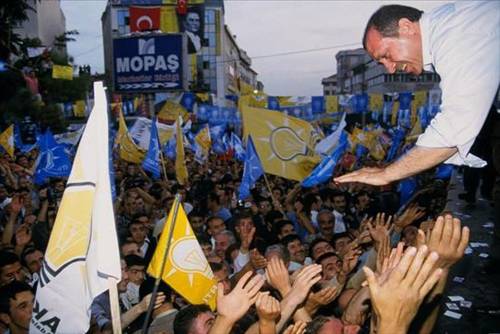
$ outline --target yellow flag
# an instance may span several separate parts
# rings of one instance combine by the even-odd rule
[[[370,94],[370,110],[373,111],[381,111],[383,107],[383,95],[381,94]]]
[[[241,95],[249,95],[253,94],[254,90],[254,87],[248,84],[242,80],[241,79],[239,80],[240,86],[240,91]]]
[[[412,129],[408,135],[407,134],[406,141],[409,142],[413,140],[416,140],[421,133],[422,135],[423,131],[420,122],[418,115],[417,118],[414,124]]]
[[[178,21],[177,18],[177,14],[175,10],[175,7],[171,6],[163,6],[161,7],[160,18],[160,30],[165,33],[178,33],[179,31]]]
[[[199,144],[202,149],[203,149],[204,153],[208,153],[209,150],[211,146],[211,140],[209,128],[207,125],[206,127],[199,131],[195,138],[195,142]]]
[[[179,184],[184,185],[188,178],[188,174],[186,165],[185,160],[184,148],[183,137],[182,129],[180,124],[182,120],[179,118],[176,123],[176,158],[175,163],[176,177]]]
[[[197,55],[195,52],[194,54],[188,55],[189,61],[189,65],[191,76],[190,80],[196,83],[198,79],[197,70],[198,72],[197,65]]]
[[[170,100],[167,100],[163,106],[158,114],[158,118],[162,120],[163,121],[170,122],[174,122],[178,119],[179,115],[184,120],[186,120],[189,116],[189,115],[185,108],[181,105]]]
[[[196,93],[196,95],[202,102],[206,102],[209,101],[209,94],[207,93]]]
[[[72,66],[53,65],[52,72],[52,77],[53,79],[57,79],[72,80],[73,78],[73,70]]]
[[[277,97],[280,105],[282,107],[292,106],[296,104],[292,101],[290,101],[291,97],[292,96],[279,96]]]
[[[333,113],[338,111],[338,96],[336,95],[329,95],[325,96],[325,108],[327,113]]]
[[[14,142],[14,125],[10,125],[4,132],[0,134],[0,144],[11,157],[14,157],[14,149],[15,151]]]
[[[83,100],[79,100],[75,102],[73,106],[73,113],[75,117],[85,117],[85,101]]]
[[[249,106],[259,108],[265,108],[267,105],[267,96],[265,93],[259,92],[250,95],[250,101]]]
[[[182,206],[176,199],[170,212],[164,227],[157,247],[147,270],[150,275],[157,278],[160,277],[162,263],[166,249],[168,240],[170,239],[170,247],[167,255],[164,272],[161,278],[191,304],[208,304],[214,311],[216,303],[216,281],[209,265],[188,221],[186,214]],[[173,217],[176,205],[178,205],[177,217]],[[172,224],[175,224],[171,236],[169,235]]]
[[[122,112],[120,110],[119,115],[119,128],[117,138],[116,140],[120,147],[120,158],[128,162],[136,163],[138,164],[142,162],[147,152],[140,147],[138,147],[130,136],[128,132],[127,126]]]
[[[394,101],[392,105],[391,123],[393,126],[397,124],[398,115],[399,111],[399,103],[397,103]]]
[[[415,122],[417,119],[418,108],[420,108],[426,101],[427,92],[425,91],[418,91],[414,93],[414,99],[412,104],[411,117],[411,124],[415,126]]]
[[[321,139],[319,135],[309,123],[300,119],[286,115],[280,112],[246,106],[242,106],[242,111],[244,134],[245,138],[251,135],[256,149],[262,163],[265,172],[283,177],[289,179],[300,181],[307,177],[320,159],[314,152],[314,145]]]

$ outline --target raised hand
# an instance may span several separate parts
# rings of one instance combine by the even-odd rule
[[[233,290],[228,294],[224,296],[224,287],[222,283],[218,283],[217,288],[217,309],[218,315],[225,318],[233,323],[242,317],[255,302],[257,299],[258,293],[264,282],[262,275],[256,275],[251,279],[253,272],[247,272],[238,282]]]
[[[404,228],[425,215],[425,210],[423,210],[415,204],[413,204],[409,206],[408,207],[394,222],[395,229],[399,232],[401,232]]]
[[[306,325],[307,325],[304,321],[300,321],[300,320],[289,326],[284,330],[283,334],[303,334],[305,333]]]
[[[274,324],[276,320],[280,315],[280,304],[278,300],[266,293],[259,292],[255,304],[257,313],[259,318],[259,322],[270,323]]]
[[[267,265],[267,261],[265,257],[256,249],[252,249],[250,252],[250,262],[254,270],[262,269],[266,268]]]
[[[146,312],[148,309],[151,302],[152,297],[152,293],[147,295],[143,298],[139,304],[142,312]],[[154,309],[156,309],[160,307],[164,302],[166,297],[165,296],[163,292],[158,292],[158,293],[154,302]]]
[[[272,287],[278,290],[282,297],[283,297],[290,291],[291,287],[290,279],[288,271],[281,259],[282,258],[272,257],[268,263],[266,269],[266,274],[269,282]]]
[[[306,298],[312,286],[316,283],[321,280],[321,273],[322,269],[321,265],[313,264],[307,266],[303,268],[297,276],[293,283],[292,288],[289,292],[286,297],[288,299],[296,305],[301,304]]]
[[[430,252],[426,246],[418,248],[410,247],[406,250],[401,260],[390,273],[388,278],[384,281],[376,277],[372,270],[367,267],[363,267],[368,282],[372,304],[374,310],[379,320],[378,333],[405,333],[418,310],[420,305],[427,294],[434,286],[438,281],[442,272],[442,268],[434,269],[439,256],[436,252]]]
[[[386,221],[385,217],[385,213],[380,213],[376,215],[375,224],[368,224],[367,227],[373,240],[375,243],[375,248],[378,250],[379,245],[386,236],[390,234],[390,224],[393,216],[389,216]]]
[[[24,247],[31,242],[31,231],[29,227],[27,226],[22,226],[16,231],[15,235],[16,241],[16,245],[20,247]]]
[[[430,250],[436,252],[439,256],[436,266],[440,267],[446,270],[448,269],[462,257],[469,242],[470,231],[468,227],[461,227],[461,220],[454,218],[449,214],[447,214],[443,217],[438,217],[431,232],[427,232],[427,238],[426,243]]]
[[[249,248],[254,236],[256,230],[257,229],[253,226],[246,225],[241,228],[239,235],[240,233],[241,244],[240,249],[244,251],[244,252],[248,252]]]
[[[317,292],[311,292],[307,298],[306,302],[305,307],[307,311],[311,316],[321,307],[329,304],[337,298],[341,291],[340,287],[334,286],[329,286],[331,287],[326,287],[321,290]]]

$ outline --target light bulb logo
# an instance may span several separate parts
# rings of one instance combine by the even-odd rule
[[[176,240],[172,246],[170,253],[170,257],[173,267],[179,271],[190,274],[197,273],[211,279],[213,278],[213,274],[195,237],[191,235]]]
[[[299,156],[303,156],[307,155],[307,149],[308,151],[307,143],[302,140],[302,139],[295,131],[288,127],[278,127],[271,132],[270,138],[271,144],[271,148],[275,155],[280,159],[284,161],[289,161]]]

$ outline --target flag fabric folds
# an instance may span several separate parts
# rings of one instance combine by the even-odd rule
[[[49,177],[65,177],[69,175],[71,170],[71,162],[65,150],[65,145],[58,144],[49,129],[38,139],[38,145],[40,150],[40,154],[37,160],[34,178],[34,184],[43,184]]]
[[[261,160],[264,171],[271,174],[298,181],[302,181],[312,170],[320,160],[319,156],[313,151],[316,144],[321,138],[315,129],[307,122],[294,117],[288,116],[280,112],[246,106],[242,106],[242,112],[244,136],[246,138],[251,135],[257,152]]]
[[[110,187],[108,151],[108,125],[106,99],[103,84],[99,82],[94,84],[95,105],[89,119],[77,151],[75,159],[49,240],[42,267],[31,322],[30,333],[86,333],[90,324],[90,306],[94,298],[108,289],[108,277],[121,280],[121,269]]]
[[[0,134],[0,144],[9,155],[13,158],[14,156],[14,149],[15,151],[14,142],[14,125],[10,125],[7,129]]]
[[[73,68],[72,66],[54,65],[53,64],[52,73],[52,78],[55,79],[72,80],[73,78]]]
[[[131,32],[159,30],[160,28],[160,21],[161,11],[160,7],[146,6],[129,6],[129,24]]]
[[[125,121],[124,117],[122,112],[120,110],[119,115],[119,127],[118,134],[116,139],[119,146],[119,150],[120,158],[128,162],[136,163],[138,164],[142,162],[145,156],[145,150],[136,145],[129,133]]]
[[[244,161],[245,159],[245,150],[243,147],[241,140],[236,134],[232,132],[231,135],[230,139],[230,143],[231,147],[234,151],[235,158],[240,161]]]
[[[188,173],[185,160],[183,135],[181,125],[182,119],[179,117],[176,123],[176,152],[175,165],[176,177],[179,184],[184,185],[187,181],[188,177]]]
[[[246,149],[243,175],[239,190],[239,199],[243,200],[250,196],[250,190],[258,179],[264,174],[264,171],[261,162],[257,153],[251,136],[249,136],[247,140],[247,144]]]
[[[152,276],[156,278],[160,277],[162,264],[167,247],[167,243],[170,238],[170,247],[166,259],[165,268],[161,277],[163,281],[169,285],[191,304],[206,304],[215,310],[216,298],[216,280],[200,246],[193,232],[181,203],[180,204],[177,197],[170,211],[159,240],[158,244],[147,271]],[[174,217],[174,208],[178,205],[177,215]],[[172,224],[174,224],[171,236],[170,232]]]
[[[149,148],[145,158],[142,164],[143,169],[150,172],[155,179],[159,179],[161,174],[160,163],[160,146],[157,127],[156,124],[156,118],[152,120],[151,124],[150,139]]]
[[[313,170],[309,176],[302,181],[302,186],[307,187],[311,187],[325,182],[331,179],[334,171],[335,167],[346,150],[348,145],[347,136],[344,131],[339,138],[339,143],[333,151],[331,155],[322,160],[320,164]]]
[[[198,132],[198,133],[195,137],[195,141],[202,149],[205,155],[208,154],[209,151],[212,143],[210,130],[208,125]]]

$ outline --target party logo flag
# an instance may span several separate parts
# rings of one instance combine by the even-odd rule
[[[119,148],[120,158],[128,162],[136,163],[138,164],[142,162],[145,156],[145,152],[143,149],[136,145],[132,138],[131,138],[122,112],[120,110],[119,115],[119,127],[118,134],[116,138]]]
[[[265,172],[271,174],[298,181],[302,181],[310,173],[320,160],[319,156],[313,151],[316,144],[321,138],[315,129],[307,122],[294,117],[287,116],[280,112],[246,106],[243,106],[242,111],[244,137],[252,136],[256,150],[261,160]]]
[[[108,278],[113,278],[117,281],[121,280],[120,260],[110,187],[108,151],[108,130],[107,107],[104,88],[100,82],[94,84],[95,105],[84,131],[50,236],[41,271],[31,320],[30,333],[86,333],[91,321],[90,307],[94,298],[109,288]]]
[[[280,110],[280,106],[279,102],[278,97],[274,96],[268,96],[267,107],[267,109],[274,110]]]
[[[47,130],[44,135],[39,138],[38,145],[40,150],[40,154],[37,161],[36,166],[34,181],[37,184],[41,184],[45,182],[47,178],[54,177],[64,177],[68,176],[71,170],[71,162],[65,150],[65,146],[57,143],[50,130]]]
[[[241,140],[235,133],[231,133],[230,142],[231,147],[234,151],[236,159],[240,161],[244,161],[245,159],[245,150],[243,147]]]
[[[239,199],[243,200],[250,196],[250,190],[258,179],[264,174],[264,171],[261,162],[257,153],[251,136],[249,136],[247,140],[247,146],[246,150],[243,175],[239,190]]]
[[[76,117],[85,117],[85,108],[86,110],[85,101],[83,100],[79,100],[75,102],[73,106],[73,115]]]
[[[307,187],[311,187],[325,182],[331,179],[334,171],[335,167],[340,160],[342,156],[346,150],[348,145],[347,136],[345,132],[342,132],[337,147],[334,149],[332,154],[321,161],[321,163],[313,170],[309,176],[302,181],[302,186]]]
[[[175,163],[176,177],[179,184],[183,185],[187,182],[188,174],[185,160],[184,147],[183,135],[181,125],[181,120],[180,116],[176,123],[176,156]]]
[[[150,172],[155,179],[159,179],[161,174],[160,167],[160,147],[159,143],[158,132],[156,124],[156,119],[153,119],[151,123],[151,127],[149,148],[146,156],[142,164],[143,169]]]
[[[52,73],[52,78],[55,79],[72,80],[73,78],[73,70],[72,66],[54,65],[53,64]]]
[[[208,125],[198,132],[198,133],[195,137],[195,142],[202,148],[206,155],[209,151],[211,146],[211,136],[209,127]]]
[[[14,157],[14,149],[15,151],[14,144],[14,125],[10,125],[5,131],[0,134],[0,144],[11,157]]]
[[[206,304],[215,310],[217,288],[215,287],[217,282],[190,225],[185,212],[181,204],[176,199],[170,212],[164,227],[157,247],[147,270],[150,275],[157,278],[161,276],[162,280],[170,286],[191,304]],[[169,239],[170,239],[170,246],[167,256],[163,275],[161,275],[162,263]],[[177,206],[178,208],[176,217],[174,217],[175,208]],[[172,224],[174,224],[171,236],[170,232]]]

